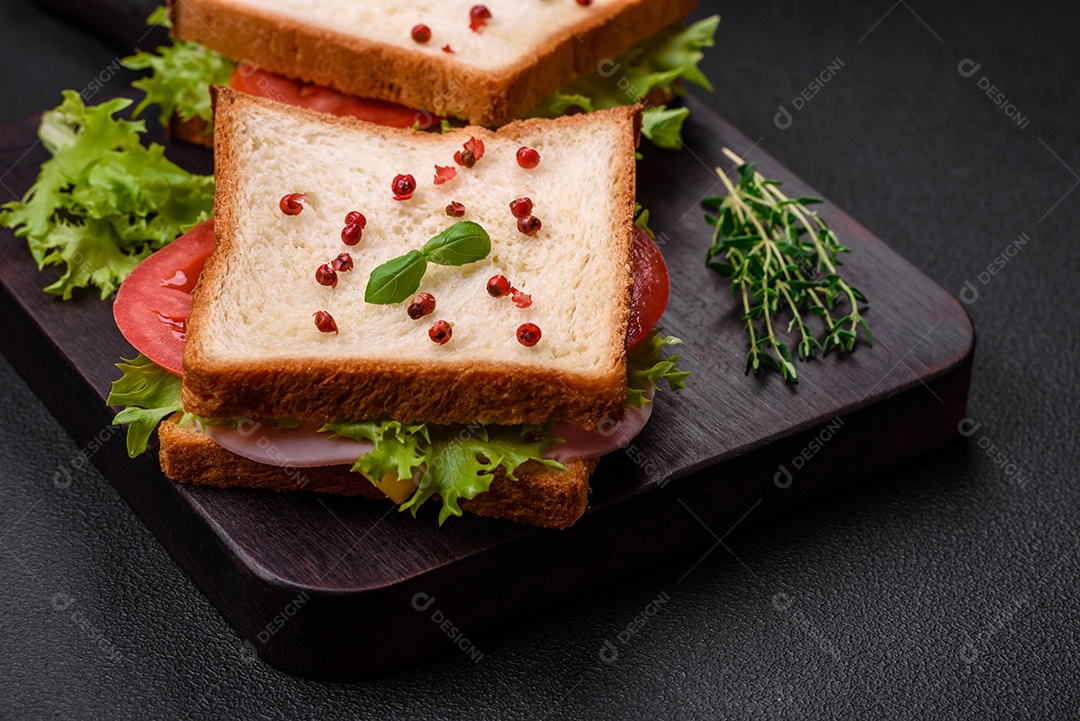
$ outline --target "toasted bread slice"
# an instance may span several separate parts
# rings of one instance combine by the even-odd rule
[[[206,486],[257,488],[279,491],[305,490],[333,494],[383,499],[387,498],[370,480],[344,466],[335,466],[297,469],[261,464],[239,456],[217,445],[193,426],[179,426],[179,413],[161,422],[158,432],[160,443],[159,459],[163,472],[174,481]],[[464,510],[484,516],[506,519],[525,524],[558,529],[568,528],[583,514],[588,504],[589,478],[596,463],[592,459],[569,463],[567,471],[562,472],[531,461],[516,470],[517,481],[508,479],[500,466],[489,491],[469,500],[460,502]]]
[[[211,124],[199,117],[183,120],[175,114],[169,119],[168,134],[170,140],[179,141],[211,148],[213,147],[213,133]]]
[[[414,0],[300,3],[293,0],[186,0],[172,3],[173,32],[181,39],[197,41],[228,57],[257,65],[276,73],[331,87],[353,95],[391,101],[443,116],[459,117],[479,125],[498,125],[523,116],[560,85],[597,68],[602,61],[614,57],[668,25],[688,15],[697,0],[596,0],[586,7],[573,0],[486,0],[492,16],[478,33],[470,29],[471,0]],[[411,28],[420,23],[430,27],[431,40],[422,44],[411,39]]]
[[[184,354],[183,402],[186,410],[206,418],[395,419],[403,422],[513,424],[570,421],[592,429],[605,418],[621,418],[625,400],[625,340],[632,282],[632,240],[638,108],[621,108],[559,119],[518,121],[495,132],[473,127],[447,134],[413,132],[320,114],[223,89],[217,89],[215,248],[195,291]],[[365,287],[374,267],[419,247],[456,221],[444,209],[453,199],[466,205],[465,219],[479,223],[491,236],[492,251],[485,260],[458,267],[430,265],[418,290],[435,295],[436,312],[420,321],[408,317],[405,303],[378,305],[364,302]],[[443,185],[433,185],[434,165],[454,165],[453,156],[472,135],[483,140],[487,151],[471,170],[460,166],[456,177]],[[528,195],[544,225],[534,238],[520,233],[508,203]],[[314,270],[344,250],[351,253],[355,269],[340,274],[336,289],[317,284]],[[533,299],[529,309],[486,294],[486,280],[499,273]],[[353,209],[365,213],[368,222],[360,244],[349,248],[340,240],[344,216]],[[390,187],[395,174],[414,175],[418,187],[411,200],[395,201]],[[443,346],[431,342],[427,331],[436,318],[453,323],[453,338]],[[302,213],[287,217],[278,207],[283,194],[308,193]],[[533,348],[517,342],[516,329],[526,321],[538,325],[544,336]],[[528,171],[517,165],[516,150],[528,145],[541,153],[540,166]],[[322,309],[334,317],[339,333],[320,333],[311,316]]]

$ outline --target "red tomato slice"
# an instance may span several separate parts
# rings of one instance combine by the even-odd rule
[[[631,311],[627,334],[626,346],[628,351],[637,346],[659,321],[666,307],[669,295],[669,275],[665,260],[658,246],[645,232],[635,226],[633,230],[634,250],[634,278]]]
[[[285,103],[340,116],[350,116],[383,125],[404,128],[411,127],[418,122],[420,129],[427,129],[442,119],[424,112],[391,102],[348,95],[327,87],[306,83],[269,72],[239,65],[230,79],[230,86],[239,91]]]
[[[114,317],[121,332],[136,349],[167,370],[182,376],[182,356],[193,290],[206,261],[214,250],[213,219],[197,226],[169,245],[148,257],[129,275],[120,288],[114,303]],[[658,247],[644,232],[634,228],[635,271],[630,320],[627,336],[627,349],[632,350],[656,324],[664,311],[669,293],[669,279],[666,264]]]
[[[160,366],[177,375],[183,375],[182,360],[187,318],[190,312],[193,290],[206,261],[214,250],[214,225],[212,218],[198,225],[164,248],[154,253],[137,266],[128,276],[117,293],[113,308],[115,321],[122,334],[136,349]]]

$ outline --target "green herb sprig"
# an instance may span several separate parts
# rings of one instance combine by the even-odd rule
[[[384,263],[373,270],[365,290],[365,301],[374,304],[394,304],[406,300],[417,290],[430,262],[446,266],[460,266],[486,258],[491,250],[490,237],[483,227],[473,221],[458,221],[432,238],[420,249],[411,251]]]
[[[723,153],[737,164],[738,181],[735,185],[721,168],[716,171],[729,192],[727,196],[706,198],[702,203],[717,214],[705,218],[715,229],[705,263],[721,276],[730,279],[732,296],[742,301],[745,326],[750,348],[746,357],[745,372],[759,374],[763,364],[776,369],[788,382],[799,382],[790,347],[776,335],[781,316],[790,311],[787,331],[797,338],[797,354],[802,361],[814,357],[816,352],[854,352],[861,327],[867,345],[873,345],[869,327],[859,310],[859,303],[867,303],[865,296],[839,276],[837,255],[850,252],[809,206],[823,201],[811,198],[788,198],[779,188],[781,182],[764,178],[753,166],[725,147]],[[810,330],[810,314],[819,316],[825,329],[820,339]],[[845,315],[835,316],[837,306],[846,300],[850,311]]]

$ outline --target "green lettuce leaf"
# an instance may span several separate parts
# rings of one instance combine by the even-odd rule
[[[209,85],[227,85],[236,66],[234,62],[198,43],[174,39],[171,45],[157,48],[156,53],[142,51],[121,61],[125,67],[135,70],[151,70],[149,75],[133,82],[132,86],[144,92],[144,97],[132,114],[135,118],[152,103],[161,107],[160,122],[166,126],[174,114],[182,120],[187,121],[197,117],[209,123],[213,120]],[[159,8],[147,19],[147,24],[171,27],[166,8]]]
[[[634,213],[634,226],[641,230],[651,239],[655,240],[655,234],[648,225],[650,216],[650,211],[640,204],[636,202]]]
[[[420,445],[429,441],[427,427],[423,425],[408,425],[393,421],[378,422],[353,422],[329,423],[320,428],[320,432],[332,432],[332,436],[372,442],[375,446],[373,451],[359,458],[352,470],[362,473],[376,485],[390,472],[396,473],[399,480],[410,478],[425,459]]]
[[[437,494],[444,500],[439,519],[440,525],[452,515],[462,516],[459,499],[471,499],[488,490],[498,468],[502,467],[510,480],[516,480],[514,473],[519,466],[529,460],[537,460],[551,467],[566,471],[565,467],[557,462],[543,459],[543,454],[562,439],[545,434],[537,438],[530,438],[529,430],[524,427],[487,428],[482,426],[459,428],[439,428],[432,436],[432,441],[425,454],[426,468],[416,492],[400,509],[410,509],[414,515],[419,507],[433,495]]]
[[[373,450],[359,458],[351,470],[364,474],[376,486],[391,472],[401,481],[421,474],[417,490],[400,508],[415,514],[424,503],[436,495],[443,499],[439,519],[440,526],[451,516],[461,516],[460,499],[471,499],[489,490],[499,467],[510,480],[515,480],[517,468],[532,460],[565,472],[563,464],[543,458],[546,452],[564,440],[552,434],[550,426],[527,425],[515,426],[441,426],[384,421],[380,422],[336,422],[323,425],[319,432],[373,443]],[[183,409],[181,401],[181,380],[141,354],[136,359],[116,364],[123,374],[113,385],[107,404],[127,406],[114,418],[115,425],[128,424],[127,451],[132,458],[144,452],[151,433],[164,418]],[[674,392],[683,388],[689,373],[676,370],[679,355],[661,356],[664,346],[682,343],[678,338],[662,336],[655,328],[628,356],[628,379],[627,404],[639,408],[647,401],[646,389],[660,390],[662,380]],[[282,418],[274,427],[295,427],[297,422]],[[185,413],[180,423],[189,423],[194,417]]]
[[[140,353],[134,360],[124,360],[116,366],[124,373],[119,380],[114,381],[106,403],[111,406],[119,405],[127,406],[114,417],[113,425],[128,425],[126,441],[128,454],[132,459],[145,451],[149,437],[162,419],[182,409],[181,398],[181,379],[165,370]],[[191,418],[186,413],[181,422],[186,424]]]
[[[578,78],[556,91],[531,112],[531,116],[558,117],[575,108],[587,112],[641,102],[647,106],[642,117],[642,133],[659,147],[674,149],[682,148],[681,129],[689,110],[685,108],[669,109],[664,105],[650,105],[650,97],[686,94],[683,83],[690,82],[711,91],[713,87],[698,66],[704,55],[701,49],[714,46],[714,38],[720,17],[715,15],[686,27],[677,23],[645,41],[636,45],[614,60],[602,63],[596,71]]]
[[[681,340],[671,336],[663,336],[658,328],[652,330],[627,356],[627,405],[640,409],[649,400],[646,395],[647,389],[661,390],[660,381],[666,382],[671,391],[677,391],[686,387],[685,379],[690,376],[690,372],[678,371],[676,366],[680,356],[674,355],[663,357],[660,353],[665,346],[681,344]]]
[[[168,5],[162,5],[154,10],[146,20],[146,24],[151,27],[158,26],[164,27],[169,29],[173,28]]]
[[[462,516],[459,500],[473,498],[489,489],[497,468],[502,467],[508,478],[516,481],[515,470],[526,461],[535,460],[558,470],[567,470],[560,463],[543,459],[544,452],[563,440],[550,434],[549,429],[532,426],[507,427],[406,425],[393,421],[362,423],[328,423],[321,429],[342,437],[371,441],[375,446],[374,450],[359,459],[352,469],[363,473],[376,484],[389,472],[396,472],[399,480],[410,478],[423,466],[423,473],[416,491],[399,509],[414,513],[431,497],[438,495],[443,503],[439,518],[440,525],[451,516]]]
[[[641,133],[656,145],[662,148],[676,150],[683,148],[682,127],[689,114],[689,108],[685,107],[671,108],[662,105],[657,107],[650,107],[643,111]]]
[[[417,490],[400,508],[415,514],[420,506],[434,495],[441,497],[443,504],[439,519],[440,526],[450,515],[462,516],[459,500],[472,498],[488,490],[497,469],[501,467],[509,479],[516,480],[515,471],[524,463],[535,460],[555,469],[565,471],[565,466],[542,457],[549,449],[564,440],[551,434],[550,427],[532,425],[512,426],[433,426],[385,421],[328,423],[319,429],[338,437],[372,441],[374,449],[358,459],[352,470],[362,473],[376,485],[390,472],[401,481],[423,470]],[[136,457],[145,451],[150,436],[161,421],[171,414],[183,410],[181,399],[182,380],[141,354],[133,360],[124,360],[116,366],[124,373],[113,385],[106,404],[125,406],[114,418],[113,425],[127,425],[127,449],[130,457]],[[289,418],[270,422],[277,427],[294,427],[298,424]],[[185,412],[180,423],[189,424],[195,417]]]
[[[99,220],[92,220],[82,225],[76,225],[60,219],[47,238],[54,249],[48,250],[39,266],[64,264],[67,270],[54,282],[43,289],[48,293],[59,295],[65,300],[70,300],[74,289],[93,285],[101,289],[102,298],[116,291],[123,280],[148,254],[148,249],[128,255],[116,243],[101,243],[100,238],[109,236],[113,229],[109,224]]]
[[[213,213],[214,178],[191,174],[166,159],[162,145],[142,146],[140,135],[145,132],[145,123],[113,117],[133,102],[119,97],[96,106],[85,106],[78,92],[64,91],[62,104],[43,115],[38,137],[53,156],[43,164],[37,180],[22,199],[0,206],[0,225],[14,229],[17,236],[25,238],[38,267],[65,265],[65,273],[45,290],[69,300],[75,289],[96,286],[102,298],[108,297],[139,261]]]

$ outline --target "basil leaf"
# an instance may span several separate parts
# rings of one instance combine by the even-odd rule
[[[412,250],[377,267],[370,276],[365,293],[365,301],[374,304],[392,304],[404,301],[416,292],[426,272],[428,261],[445,266],[458,266],[484,259],[491,251],[490,236],[480,225],[471,221],[459,221],[432,238],[419,250]]]
[[[478,223],[470,221],[459,221],[450,226],[427,242],[420,250],[424,258],[439,265],[450,266],[459,266],[481,260],[491,252],[490,236]]]
[[[412,250],[377,267],[372,272],[365,290],[365,301],[374,304],[391,304],[401,302],[407,299],[417,290],[426,271],[427,261],[419,251]]]

